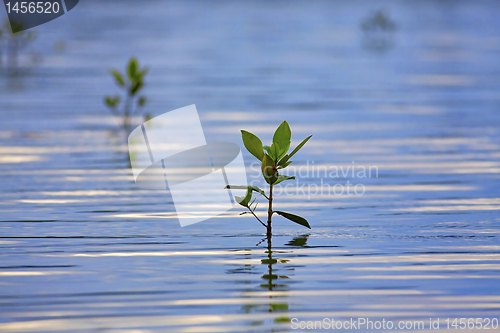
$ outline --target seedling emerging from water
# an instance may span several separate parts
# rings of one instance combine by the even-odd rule
[[[286,212],[273,210],[273,187],[281,182],[296,178],[278,174],[280,169],[284,169],[289,166],[292,162],[290,158],[299,151],[312,136],[312,135],[303,140],[291,153],[288,153],[291,142],[291,131],[288,124],[285,120],[276,130],[274,134],[271,146],[263,146],[262,141],[255,135],[245,130],[241,130],[243,142],[248,151],[262,163],[261,168],[264,179],[270,185],[269,196],[261,189],[255,186],[241,186],[229,185],[225,188],[234,189],[247,189],[246,195],[243,197],[234,196],[237,202],[248,210],[239,215],[251,213],[263,226],[267,228],[267,237],[270,238],[272,234],[272,215],[275,213],[303,226],[311,228],[307,220],[302,217]],[[266,225],[255,213],[257,203],[251,198],[254,191],[260,194],[268,200],[268,216]]]
[[[126,132],[126,137],[130,133],[131,117],[140,113],[139,112],[146,103],[146,98],[143,96],[138,96],[139,91],[143,88],[144,84],[143,78],[147,73],[149,69],[147,68],[140,69],[138,62],[135,58],[131,58],[127,66],[127,70],[126,75],[122,75],[117,69],[111,69],[110,72],[119,88],[125,91],[125,99],[123,107],[119,109],[121,98],[119,95],[105,97],[105,103],[110,109],[113,114],[122,118],[122,125]]]

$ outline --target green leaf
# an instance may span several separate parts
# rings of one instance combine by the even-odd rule
[[[283,175],[279,175],[277,181],[273,184],[275,185],[281,183],[283,181],[288,180],[295,179],[295,176],[290,177],[288,176]]]
[[[107,96],[106,98],[105,96],[105,102],[108,106],[113,107],[113,99],[112,101],[111,97]]]
[[[285,168],[292,163],[292,161],[288,161],[288,162],[282,164],[281,161],[280,161],[278,165],[278,169],[283,169]]]
[[[273,211],[276,213],[292,221],[308,228],[311,229],[311,228],[307,220],[302,217],[290,213],[279,211]]]
[[[262,147],[264,148],[262,149],[266,150],[266,151],[270,156],[272,155],[271,148],[271,147],[266,145]]]
[[[291,141],[291,131],[289,126],[287,122],[285,121],[284,120],[276,130],[273,137],[273,143],[277,143],[280,148],[279,154],[275,154],[276,160],[282,157],[288,151]]]
[[[130,91],[131,95],[135,95],[142,87],[143,86],[142,82],[135,82]]]
[[[258,137],[251,133],[243,130],[241,130],[243,143],[248,151],[260,161],[264,158],[264,153],[262,143],[260,139]]]
[[[289,155],[287,160],[285,162],[290,158],[302,148],[312,136],[313,135],[310,135],[299,144]]]
[[[244,198],[245,197],[235,196],[235,201],[236,199],[237,203],[242,204],[239,202],[243,202]],[[246,207],[245,205],[244,207]]]
[[[136,75],[136,81],[142,81],[143,77],[148,73],[149,69],[148,67],[147,67],[142,70],[143,71],[138,71]]]
[[[278,167],[284,168],[286,166],[284,166],[287,162],[289,158],[289,155],[288,154],[286,155],[282,158],[280,159],[278,163]]]
[[[146,97],[142,96],[138,99],[138,105],[142,107],[143,106],[145,105],[147,100],[146,101]]]
[[[278,157],[277,156],[277,160],[279,160],[283,157],[284,157],[286,153],[289,150],[290,144],[289,142],[288,145],[284,148],[282,148]]]
[[[125,85],[125,83],[121,74],[117,70],[113,69],[111,69],[110,72],[112,74],[116,81],[118,85],[124,87]]]
[[[262,173],[267,183],[271,185],[275,183],[277,181],[278,177],[278,172],[275,163],[271,157],[267,154],[264,154],[264,156],[262,160],[262,165],[261,167]]]
[[[139,66],[137,61],[136,58],[131,58],[129,62],[128,67],[127,73],[130,80],[134,82],[138,81],[136,79],[136,78],[138,71]]]
[[[241,205],[245,207],[248,207],[248,205],[252,197],[252,189],[248,187],[245,197],[243,197],[235,196],[236,201]]]
[[[118,96],[113,97],[107,96],[105,98],[105,102],[107,105],[108,106],[114,108],[112,107],[116,107],[120,100],[120,97]]]
[[[269,154],[272,159],[276,162],[278,161],[278,157],[280,156],[280,147],[278,143],[273,142],[271,146],[271,154]]]
[[[246,186],[232,185],[228,185],[224,188],[227,189],[245,189],[249,188],[253,191],[257,192],[264,196],[265,198],[269,200],[269,199],[263,190],[256,186]]]

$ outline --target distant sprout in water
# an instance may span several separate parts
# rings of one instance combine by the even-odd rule
[[[54,43],[53,48],[54,53],[59,54],[60,54],[64,53],[67,47],[66,42],[63,40],[59,40]]]
[[[127,137],[130,132],[131,121],[131,117],[138,114],[147,102],[146,97],[142,96],[139,96],[139,93],[144,86],[144,82],[143,80],[149,69],[146,67],[141,70],[138,63],[137,59],[131,58],[127,66],[126,73],[124,76],[117,69],[111,69],[110,72],[119,88],[125,91],[125,93],[123,106],[120,107],[121,98],[119,95],[111,96],[105,96],[104,102],[109,108],[113,114],[121,118],[123,128],[125,129]]]
[[[261,168],[262,174],[266,182],[270,185],[269,196],[261,189],[255,186],[227,185],[226,189],[246,189],[247,191],[244,197],[235,196],[236,201],[242,206],[249,209],[239,215],[251,213],[267,230],[267,238],[270,239],[272,235],[272,215],[276,213],[292,221],[308,228],[311,228],[307,220],[302,217],[286,212],[273,210],[273,187],[281,182],[296,178],[278,174],[280,169],[284,169],[291,164],[290,158],[299,151],[312,136],[312,135],[303,140],[291,153],[287,154],[291,143],[291,131],[288,124],[285,120],[276,130],[274,134],[271,146],[263,146],[262,141],[255,135],[245,130],[241,130],[243,142],[247,150],[261,162]],[[268,202],[267,225],[255,214],[257,203],[251,198],[254,191],[262,195]]]
[[[7,19],[4,24],[4,29],[0,28],[0,67],[2,64],[2,52],[1,52],[4,48],[7,55],[7,67],[11,74],[16,74],[18,69],[19,63],[19,56],[20,52],[24,49],[38,37],[37,33],[33,31],[24,31],[16,33],[12,33],[12,29]],[[14,30],[18,30],[16,27],[16,23],[13,22]]]
[[[364,34],[363,41],[364,48],[378,52],[383,52],[388,50],[393,47],[394,43],[393,38],[394,33],[397,29],[396,23],[382,10],[378,10],[362,20],[360,27]]]

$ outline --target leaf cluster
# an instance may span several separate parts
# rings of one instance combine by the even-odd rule
[[[273,137],[273,143],[269,146],[264,146],[261,140],[255,135],[245,130],[241,130],[243,142],[247,150],[261,162],[261,168],[264,178],[269,185],[275,185],[285,180],[294,179],[296,178],[282,175],[279,175],[279,170],[287,167],[293,162],[289,159],[296,154],[307,142],[313,135],[306,137],[295,149],[288,153],[291,143],[291,131],[288,123],[284,120],[276,130]]]
[[[147,103],[146,97],[137,95],[144,86],[144,78],[150,69],[146,67],[140,69],[139,64],[136,58],[131,58],[127,66],[125,74],[120,73],[118,70],[112,68],[110,72],[117,86],[125,91],[126,102],[131,101],[135,99],[137,109],[142,107]],[[118,95],[113,96],[105,96],[105,103],[114,113],[121,101],[121,97]],[[124,113],[129,114],[131,110],[126,109],[131,106],[126,103]]]
[[[38,36],[37,32],[32,30],[30,31],[22,31],[22,24],[15,22],[10,23],[8,19],[5,19],[3,26],[3,30],[0,25],[0,39],[5,38],[7,41],[7,48],[11,48],[10,52],[16,52],[25,47],[30,43],[36,40]],[[12,31],[21,31],[16,33]],[[11,49],[15,47],[15,50]]]

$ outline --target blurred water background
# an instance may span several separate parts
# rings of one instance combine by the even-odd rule
[[[0,86],[0,332],[157,332],[292,332],[289,321],[367,317],[373,320],[424,320],[428,326],[429,318],[499,318],[500,222],[500,94],[500,2],[463,0],[385,1],[95,1],[87,0],[63,17],[39,27],[37,39],[19,53],[19,68],[16,75],[8,72],[4,47]],[[238,217],[239,210],[181,229],[169,193],[137,188],[128,165],[123,133],[103,103],[103,95],[118,91],[108,71],[111,66],[121,70],[132,54],[151,69],[146,78],[147,112],[152,116],[196,103],[208,141],[241,142],[239,129],[247,129],[270,141],[277,124],[286,119],[292,127],[292,147],[311,133],[314,138],[295,156],[296,167],[377,166],[378,177],[361,179],[349,175],[333,178],[308,174],[298,185],[362,183],[365,195],[302,194],[278,196],[276,206],[308,218],[312,231],[275,217],[272,254],[267,253],[263,227],[250,217]],[[254,157],[244,151],[250,180],[259,173],[250,167]]]

